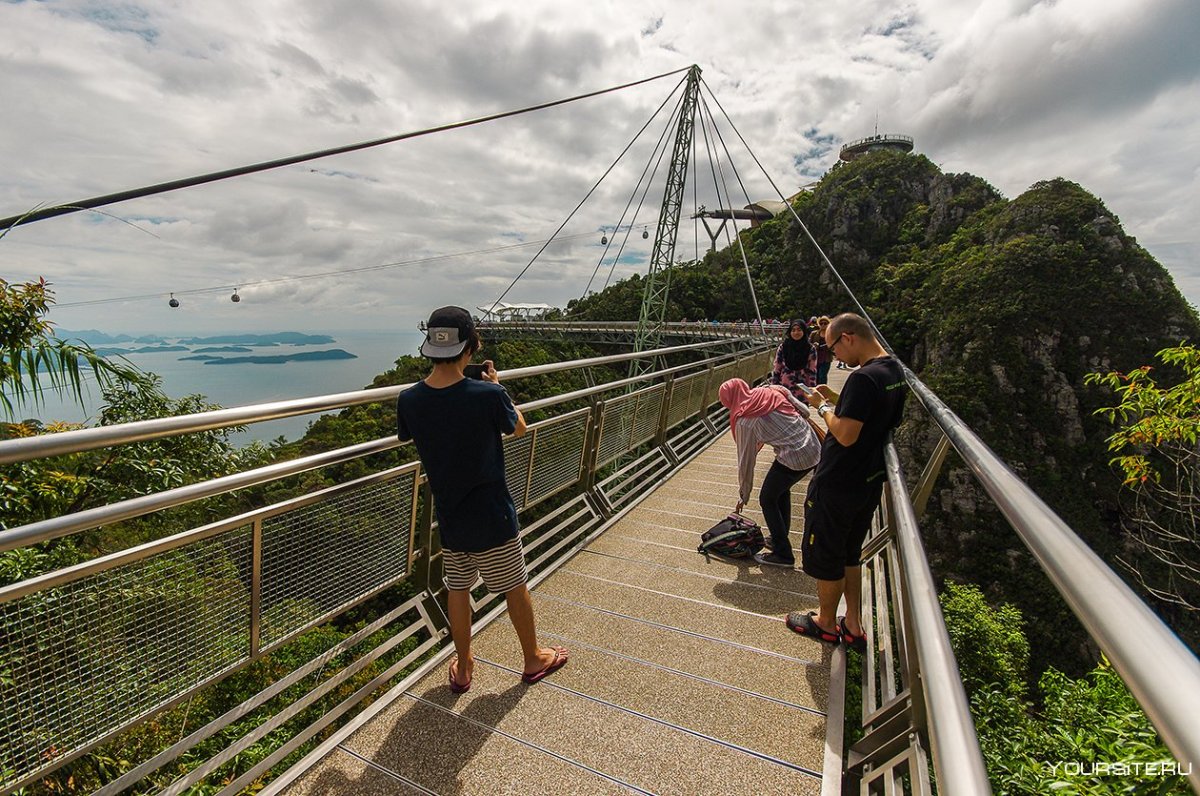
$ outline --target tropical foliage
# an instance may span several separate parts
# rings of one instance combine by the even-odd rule
[[[1012,605],[990,606],[977,587],[948,583],[941,600],[994,792],[999,796],[1039,796],[1054,793],[1100,796],[1104,794],[1179,794],[1188,792],[1185,763],[1176,762],[1115,670],[1104,658],[1088,673],[1075,679],[1051,667],[1038,678],[1036,701],[1027,696],[1029,646],[1023,634],[1021,613]]]
[[[1088,375],[1088,383],[1103,385],[1114,392],[1121,402],[1095,411],[1119,429],[1107,439],[1113,463],[1122,476],[1127,507],[1125,528],[1141,549],[1164,565],[1153,570],[1124,562],[1141,584],[1157,597],[1186,609],[1194,619],[1200,612],[1200,495],[1200,350],[1193,346],[1177,346],[1157,352],[1169,379],[1177,373],[1177,382],[1161,387],[1152,366],[1143,366],[1124,373],[1116,371]]]
[[[11,419],[20,408],[40,405],[45,390],[64,391],[81,401],[86,371],[90,371],[101,386],[110,386],[125,382],[137,382],[142,376],[135,368],[122,360],[112,360],[99,356],[87,345],[56,338],[50,323],[44,317],[53,301],[53,293],[44,279],[22,284],[11,284],[0,278],[0,415]]]

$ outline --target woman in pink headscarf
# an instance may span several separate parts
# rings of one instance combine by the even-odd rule
[[[739,498],[736,511],[740,512],[751,495],[757,452],[767,443],[773,447],[776,457],[760,488],[760,505],[770,533],[772,550],[758,553],[754,558],[761,564],[792,568],[795,562],[789,537],[791,513],[791,487],[816,466],[820,453],[820,442],[808,421],[809,408],[795,399],[786,387],[777,386],[750,388],[744,380],[735,377],[719,387],[719,401],[730,411],[730,426],[737,445],[739,480]]]

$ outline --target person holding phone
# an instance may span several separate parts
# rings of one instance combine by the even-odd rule
[[[449,688],[456,694],[469,690],[475,663],[471,651],[471,589],[479,575],[492,593],[503,593],[524,656],[523,681],[531,685],[566,664],[570,653],[563,647],[541,647],[538,642],[515,506],[506,484],[502,435],[524,435],[527,423],[499,382],[499,376],[490,359],[478,366],[467,365],[482,344],[469,311],[452,305],[435,310],[429,317],[420,353],[433,364],[430,375],[399,395],[397,402],[398,439],[414,441],[433,495],[443,554],[451,632],[457,655],[449,666]],[[464,375],[470,366],[473,378]]]
[[[833,354],[855,370],[847,379],[840,395],[822,384],[806,399],[828,426],[818,465],[806,493],[802,550],[803,570],[817,581],[819,611],[791,612],[786,625],[795,632],[831,644],[842,643],[862,654],[868,647],[861,621],[861,549],[880,501],[886,476],[884,450],[891,433],[901,420],[908,386],[900,363],[882,347],[870,322],[851,312],[835,316],[824,330],[824,340]],[[837,608],[844,594],[846,606],[845,616],[837,617]]]

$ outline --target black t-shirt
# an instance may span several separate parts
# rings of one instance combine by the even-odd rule
[[[839,491],[859,491],[875,485],[885,478],[884,451],[888,433],[900,423],[907,387],[899,362],[889,355],[870,360],[848,377],[834,410],[836,416],[862,421],[863,426],[855,443],[848,447],[841,445],[831,433],[826,435],[814,480],[819,480],[824,487]]]
[[[517,413],[506,391],[500,386],[487,381],[465,378],[445,388],[432,388],[422,381],[399,395],[397,402],[398,439],[414,441],[432,491],[443,548],[461,552],[481,552],[511,540],[517,536],[516,510],[506,486],[502,436],[516,430]]]

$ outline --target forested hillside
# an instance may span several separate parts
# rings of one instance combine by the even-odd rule
[[[1094,410],[1117,403],[1112,392],[1083,382],[1089,372],[1133,369],[1153,363],[1159,349],[1200,338],[1200,323],[1164,268],[1123,231],[1117,217],[1081,186],[1061,179],[1038,183],[1009,201],[983,180],[968,174],[944,174],[924,156],[879,152],[838,166],[794,204],[798,213],[900,357],[1106,559],[1127,574],[1117,557],[1150,574],[1162,566],[1130,545],[1121,525],[1121,478],[1110,465],[1105,441],[1114,428]],[[1015,604],[1028,618],[1034,679],[1049,663],[1072,672],[1090,668],[1096,657],[1080,627],[962,463],[952,456],[945,466],[925,524],[926,543],[936,577],[978,584],[992,600]],[[741,234],[763,315],[788,318],[856,309],[790,213]],[[732,247],[672,270],[670,318],[748,319],[754,315],[740,254]],[[570,318],[623,319],[632,317],[641,295],[642,280],[636,276],[569,306]],[[913,401],[897,439],[912,479],[936,442],[935,429]],[[1200,632],[1194,615],[1161,601],[1154,605],[1195,649]]]

